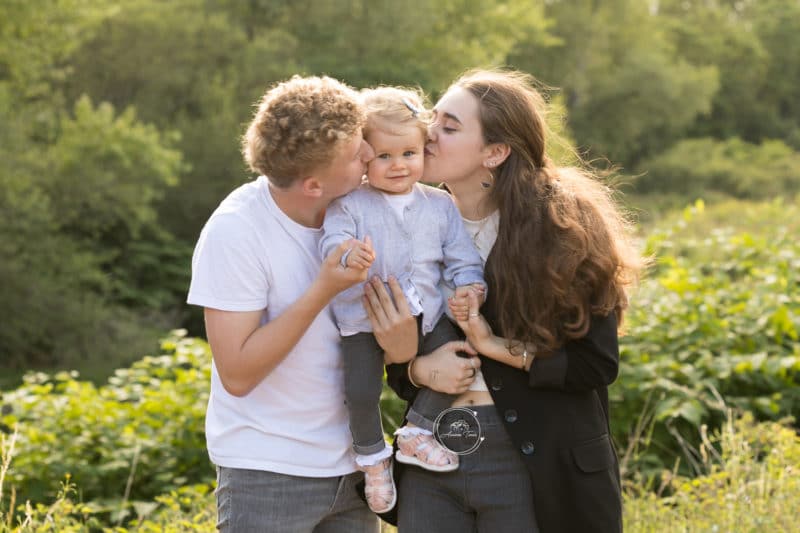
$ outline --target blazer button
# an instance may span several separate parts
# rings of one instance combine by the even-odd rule
[[[509,409],[505,411],[504,416],[506,422],[512,423],[516,421],[518,417],[517,411],[513,409]]]
[[[523,454],[527,455],[531,455],[533,454],[535,449],[533,443],[529,441],[524,441],[521,445],[521,450]]]
[[[501,378],[499,377],[494,377],[491,383],[491,387],[493,391],[500,391],[503,387],[503,383]]]

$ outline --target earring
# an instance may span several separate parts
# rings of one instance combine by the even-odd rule
[[[483,181],[482,180],[481,185],[484,189],[488,189],[492,186],[494,179],[494,177],[490,170],[488,173],[487,171],[488,177],[488,181]]]

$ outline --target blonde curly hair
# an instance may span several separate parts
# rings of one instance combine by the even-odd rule
[[[391,133],[395,133],[409,127],[417,127],[422,133],[423,139],[427,138],[427,130],[430,118],[430,113],[425,106],[425,96],[420,90],[398,87],[381,86],[374,88],[363,89],[360,94],[362,102],[366,110],[367,120],[364,130],[364,135],[367,139],[372,131],[377,130]]]
[[[302,77],[295,75],[290,79],[279,83],[265,92],[259,104],[254,117],[242,139],[242,151],[246,162],[254,172],[267,176],[273,185],[284,188],[289,187],[295,180],[330,162],[335,156],[340,143],[352,139],[366,124],[366,115],[357,92],[348,86],[330,77]]]

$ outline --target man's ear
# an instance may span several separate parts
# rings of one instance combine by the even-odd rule
[[[318,198],[322,196],[323,190],[322,182],[318,179],[312,176],[311,177],[302,178],[302,187],[301,189],[304,195],[315,198]]]

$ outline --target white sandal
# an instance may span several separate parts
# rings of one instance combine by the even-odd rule
[[[379,514],[390,511],[396,505],[397,493],[393,476],[393,466],[391,456],[374,465],[361,467],[365,474],[365,496],[369,507],[374,513]]]
[[[430,433],[407,434],[401,431],[397,436],[398,449],[395,455],[396,460],[405,464],[415,465],[427,470],[437,472],[449,472],[458,469],[459,461],[457,454],[441,445]]]

